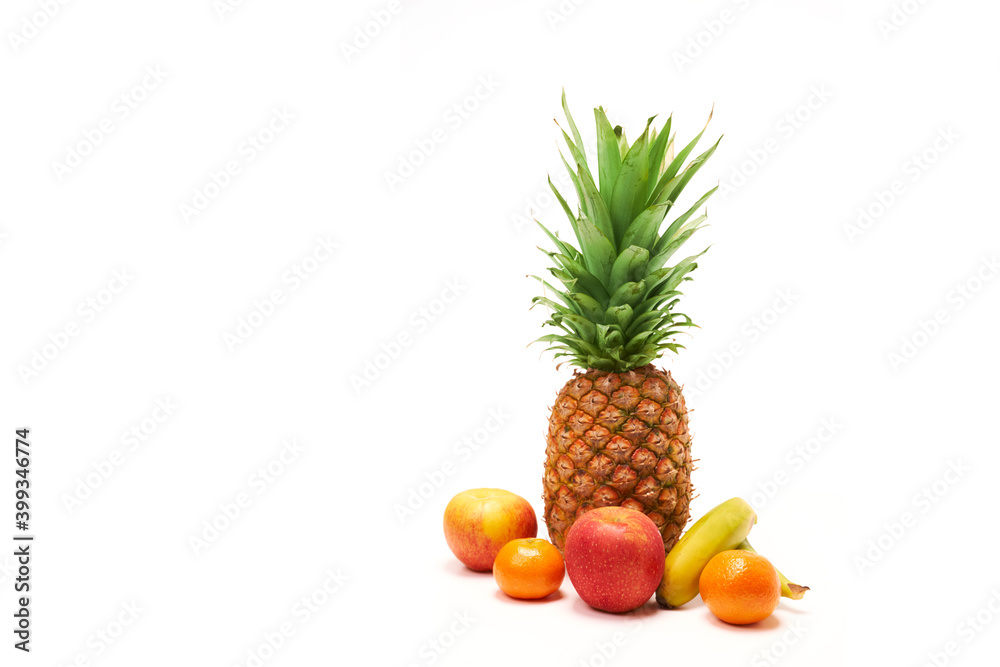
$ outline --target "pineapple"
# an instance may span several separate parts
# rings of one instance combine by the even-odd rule
[[[630,147],[620,126],[612,128],[603,108],[595,109],[597,132],[596,178],[589,165],[579,130],[571,116],[563,93],[562,103],[570,133],[562,132],[575,167],[563,157],[579,201],[576,213],[549,178],[549,184],[570,221],[577,245],[540,225],[556,250],[546,251],[555,266],[549,268],[562,290],[536,276],[548,294],[532,300],[551,309],[546,324],[559,331],[537,339],[579,368],[557,396],[548,425],[544,488],[545,518],[551,540],[562,551],[567,532],[577,517],[593,508],[615,505],[642,511],[658,526],[669,553],[689,519],[692,461],[687,409],[680,387],[671,374],[652,365],[664,350],[679,351],[674,336],[694,323],[676,310],[681,282],[688,280],[702,252],[668,266],[671,256],[705,222],[707,215],[695,215],[717,188],[713,188],[685,212],[666,225],[665,220],[685,187],[719,144],[683,165],[705,130],[675,154],[670,117],[658,134],[649,118],[644,131]]]

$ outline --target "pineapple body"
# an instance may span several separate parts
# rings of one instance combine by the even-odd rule
[[[549,420],[544,481],[545,518],[551,541],[562,551],[567,533],[576,518],[594,507],[618,506],[641,511],[659,527],[667,553],[674,546],[689,519],[692,463],[687,411],[681,389],[669,374],[650,364],[623,372],[611,372],[592,369],[577,373],[559,392]]]

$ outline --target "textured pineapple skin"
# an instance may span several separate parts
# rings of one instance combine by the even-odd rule
[[[558,394],[549,420],[544,481],[545,519],[551,541],[562,551],[567,533],[575,519],[590,509],[607,506],[619,506],[642,511],[658,526],[668,553],[677,541],[689,519],[689,507],[693,489],[690,479],[693,468],[687,410],[681,389],[668,372],[647,365],[625,372],[616,373],[594,370],[578,371]]]

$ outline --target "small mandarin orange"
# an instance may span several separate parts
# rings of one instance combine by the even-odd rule
[[[719,619],[730,624],[741,625],[756,623],[770,616],[776,608],[780,599],[781,583],[776,570],[766,558],[756,553],[740,550],[728,550],[718,554],[711,559],[702,572],[699,582],[699,591],[706,606]]]
[[[539,599],[555,593],[560,587],[564,577],[565,569],[563,559],[556,547],[546,540],[539,538],[521,538],[507,542],[501,549],[494,562],[493,571],[495,579],[500,589],[509,596],[521,599]]]

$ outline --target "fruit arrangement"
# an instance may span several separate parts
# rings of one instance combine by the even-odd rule
[[[603,108],[596,108],[597,163],[592,167],[563,93],[562,104],[569,131],[561,130],[573,165],[562,156],[579,203],[575,213],[550,178],[549,185],[569,219],[576,244],[538,223],[553,246],[549,271],[561,289],[534,275],[546,292],[532,301],[550,309],[545,325],[558,330],[537,339],[578,369],[558,393],[549,418],[543,484],[544,518],[551,542],[538,538],[534,510],[524,498],[500,489],[475,489],[455,495],[444,512],[444,535],[454,555],[473,571],[492,571],[498,587],[512,598],[539,599],[555,594],[567,573],[576,592],[590,606],[608,612],[627,612],[646,604],[654,594],[661,608],[680,607],[700,595],[711,613],[731,625],[746,625],[769,617],[783,597],[798,601],[809,588],[793,584],[750,546],[746,539],[758,516],[747,502],[736,497],[709,511],[685,532],[690,516],[692,460],[688,410],[679,383],[654,364],[664,351],[677,352],[684,347],[674,337],[694,322],[676,309],[682,283],[689,280],[703,251],[670,264],[672,257],[708,218],[698,212],[717,188],[708,191],[683,213],[667,221],[684,188],[716,150],[719,142],[685,164],[706,129],[677,151],[669,117],[659,131],[651,119],[631,146],[621,127],[612,127]]]

